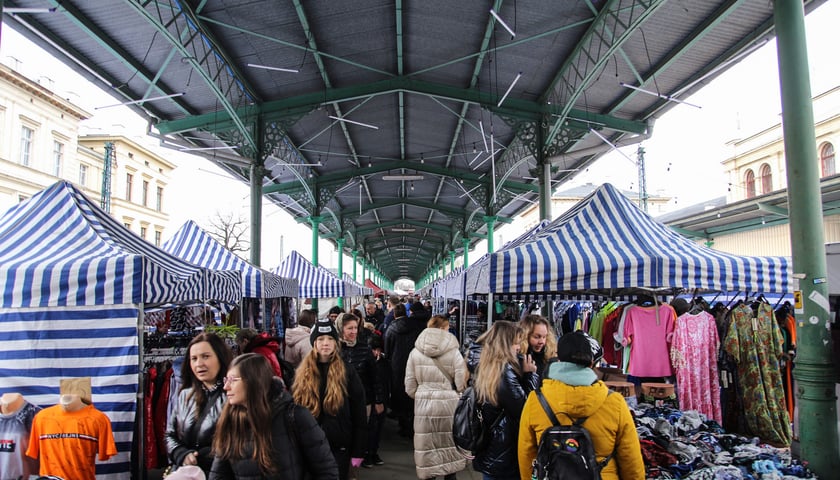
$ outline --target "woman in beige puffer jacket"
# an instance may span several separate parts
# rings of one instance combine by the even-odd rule
[[[414,454],[417,476],[421,479],[431,479],[441,475],[448,480],[456,478],[455,473],[466,468],[466,459],[455,447],[452,437],[452,419],[461,392],[466,386],[466,364],[460,353],[456,337],[450,333],[448,320],[441,316],[433,316],[428,323],[428,327],[420,333],[409,356],[405,378],[406,393],[414,399]]]

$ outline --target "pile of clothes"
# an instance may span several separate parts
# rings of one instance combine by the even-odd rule
[[[728,433],[716,422],[695,411],[682,411],[668,407],[657,407],[644,403],[631,407],[639,436],[648,479],[725,480],[784,480],[816,477],[809,469],[791,455],[790,448],[778,448],[760,443],[759,439]]]

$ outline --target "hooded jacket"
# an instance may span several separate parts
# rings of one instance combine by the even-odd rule
[[[615,450],[615,457],[601,470],[601,478],[605,480],[632,480],[645,478],[645,473],[640,444],[633,419],[623,397],[619,394],[611,395],[602,380],[586,386],[572,386],[550,377],[543,379],[541,389],[543,394],[560,422],[568,425],[572,422],[562,412],[568,413],[573,418],[588,417],[583,426],[590,432],[597,460],[601,461]],[[522,412],[519,430],[519,442],[518,449],[520,476],[521,480],[531,480],[532,462],[536,457],[538,444],[542,434],[551,424],[534,391],[528,397]]]
[[[250,446],[246,460],[223,460],[216,458],[213,463],[209,480],[258,480],[262,479],[275,480],[284,479],[301,480],[305,478],[330,479],[338,479],[338,468],[323,431],[307,409],[294,403],[291,396],[278,379],[275,379],[270,391],[272,418],[271,426],[272,460],[277,470],[272,476],[263,476],[257,461],[250,457],[254,446]]]
[[[220,382],[212,391],[206,392],[207,400],[202,412],[196,412],[196,403],[191,397],[193,388],[185,388],[179,392],[178,397],[168,421],[165,436],[165,441],[169,458],[174,465],[181,466],[188,453],[198,451],[198,464],[205,473],[209,472],[213,457],[209,454],[217,421],[220,416],[226,397]]]
[[[268,361],[275,375],[282,378],[282,371],[277,356],[280,351],[280,339],[276,337],[270,337],[267,333],[263,332],[250,340],[247,344],[243,353],[256,353],[265,357]]]
[[[296,368],[299,366],[305,356],[311,351],[312,347],[310,340],[310,335],[311,331],[309,327],[301,326],[286,330],[285,336],[286,345],[285,354],[285,359],[289,362]]]
[[[452,423],[460,392],[466,388],[466,366],[464,360],[460,355],[456,338],[446,330],[434,328],[427,328],[421,332],[409,357],[406,370],[405,381],[406,394],[415,399],[414,418],[414,460],[418,478],[424,479],[447,475],[463,470],[466,465],[466,458],[456,449],[452,436]],[[436,364],[434,358],[455,382],[455,391],[448,379]]]

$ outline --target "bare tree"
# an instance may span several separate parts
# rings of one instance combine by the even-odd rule
[[[229,212],[224,213],[216,210],[215,215],[208,220],[210,227],[207,232],[217,240],[230,251],[235,253],[240,252],[247,252],[249,249],[249,238],[248,221],[240,215]]]

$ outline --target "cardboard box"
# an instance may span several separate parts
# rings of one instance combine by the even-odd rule
[[[637,395],[634,383],[629,382],[611,381],[605,381],[606,386],[611,390],[620,393],[624,398],[631,397],[636,397]]]

